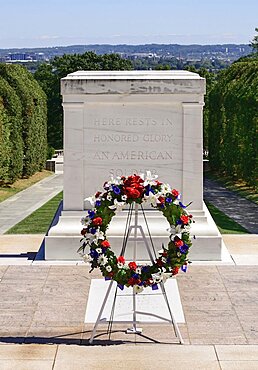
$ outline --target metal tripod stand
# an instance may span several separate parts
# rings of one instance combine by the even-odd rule
[[[120,255],[124,256],[126,249],[128,241],[134,241],[133,254],[133,261],[136,261],[136,256],[137,242],[144,242],[147,251],[151,262],[154,263],[154,256],[156,259],[156,253],[148,225],[145,213],[141,204],[141,209],[148,232],[152,248],[152,252],[149,245],[142,227],[138,222],[139,214],[139,205],[136,203],[132,203],[129,207],[122,247]],[[176,322],[173,314],[171,310],[165,289],[163,280],[159,282],[159,283],[165,302],[167,306],[170,318],[169,322],[172,324],[175,334],[180,344],[184,343],[178,326]],[[113,285],[114,281],[115,280],[111,280],[105,296],[90,338],[89,343],[92,344],[105,307]],[[126,333],[131,334],[138,334],[142,333],[142,329],[137,327],[137,317],[136,302],[136,293],[134,288],[132,293],[133,303],[133,315],[132,328],[126,330]],[[115,293],[110,316],[107,333],[109,334],[109,340],[111,333],[114,316],[117,293],[118,286],[116,285]],[[131,225],[133,213],[134,208],[134,223],[135,224]],[[138,230],[140,234],[140,238],[138,235]],[[133,237],[131,235],[133,231]]]

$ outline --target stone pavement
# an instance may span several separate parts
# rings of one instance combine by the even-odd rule
[[[196,369],[209,370],[258,369],[258,235],[224,235],[224,241],[236,264],[228,265],[204,265],[192,264],[186,274],[180,273],[177,278],[186,323],[179,325],[185,342],[183,346],[178,344],[171,326],[167,324],[142,324],[143,331],[141,335],[124,334],[128,324],[114,324],[110,340],[105,332],[106,326],[100,325],[93,345],[88,344],[93,324],[84,324],[86,305],[91,279],[100,277],[98,272],[89,273],[89,267],[83,264],[63,265],[56,265],[43,261],[39,264],[28,260],[28,265],[19,265],[17,257],[15,264],[10,265],[6,259],[1,257],[0,275],[0,369],[37,370],[52,369],[57,370],[76,369],[172,369],[183,370]],[[16,254],[19,248],[26,254],[25,244],[27,239],[27,251],[37,250],[43,235],[18,237],[11,235],[2,235],[0,239],[1,245],[5,245],[1,252],[11,252],[12,245],[16,245]]]
[[[213,180],[208,179],[204,179],[204,199],[211,203],[251,233],[258,234],[258,224],[257,220],[258,212],[258,205],[244,198],[220,185],[219,183]]]
[[[50,199],[57,194],[63,189],[63,175],[59,174],[58,176],[54,174],[42,180],[28,188],[20,192],[4,201],[0,203],[0,234],[4,234],[6,231],[26,217],[44,204]]]
[[[85,309],[90,282],[90,278],[100,276],[96,273],[89,275],[89,268],[85,266],[0,266],[0,293],[1,297],[0,308],[0,369],[53,369],[57,370],[76,369],[186,369],[202,369],[207,370],[218,369],[258,369],[258,363],[258,266],[192,266],[187,274],[180,274],[177,279],[179,286],[186,323],[179,326],[186,344],[182,346],[177,344],[170,325],[157,325],[143,324],[143,333],[139,335],[127,335],[123,332],[127,325],[114,325],[110,341],[105,333],[104,328],[100,327],[95,344],[90,346],[88,342],[93,325],[84,324]]]

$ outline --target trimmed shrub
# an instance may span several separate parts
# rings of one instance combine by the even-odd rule
[[[29,176],[38,171],[43,169],[45,164],[47,152],[47,116],[46,97],[43,91],[31,74],[22,66],[16,65],[0,64],[0,75],[8,82],[10,86],[14,88],[21,102],[22,108],[22,132],[24,157],[23,168],[23,176]]]
[[[230,67],[219,75],[218,82],[212,90],[209,96],[209,156],[211,168],[217,171],[222,171],[227,175],[234,179],[243,179],[250,185],[257,186],[257,151],[258,139],[257,135],[258,121],[258,60],[251,59],[241,62],[235,63]]]
[[[23,152],[22,129],[22,108],[20,100],[11,86],[0,76],[0,183],[13,183],[17,178],[21,177],[23,168]]]

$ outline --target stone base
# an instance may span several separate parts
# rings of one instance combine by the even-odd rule
[[[86,213],[75,211],[63,211],[57,224],[50,229],[48,234],[45,238],[45,260],[79,260],[80,258],[77,251],[80,246],[80,241],[81,237],[80,233],[82,226],[79,219]],[[191,230],[193,245],[190,250],[189,257],[191,261],[222,261],[223,257],[223,244],[222,237],[217,228],[204,203],[203,210],[191,210],[195,221]],[[159,211],[151,210],[147,210],[146,215],[153,242],[156,252],[161,249],[162,243],[167,244],[169,234],[167,230],[170,227],[166,220]],[[113,251],[120,256],[127,214],[127,212],[123,211],[113,218],[107,234],[108,238],[111,243]],[[148,254],[145,245],[141,242],[137,242],[136,259],[140,261],[144,261],[149,260]],[[129,241],[126,248],[126,252],[125,256],[127,260],[132,260],[134,251],[134,241]],[[139,212],[139,224],[142,226],[146,236],[147,234],[147,229],[140,211]],[[152,246],[148,237],[147,237],[150,247]]]

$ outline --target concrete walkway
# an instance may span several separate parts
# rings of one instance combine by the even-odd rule
[[[63,175],[52,175],[42,180],[28,188],[20,192],[4,201],[0,203],[0,234],[3,234],[9,229],[16,224],[29,215],[44,204],[50,199],[57,194],[63,189]]]
[[[88,344],[93,325],[84,323],[85,313],[91,279],[100,277],[98,272],[89,273],[89,267],[85,265],[70,266],[32,265],[26,266],[0,266],[0,370],[62,370],[93,369],[160,370],[253,370],[258,368],[258,266],[191,266],[186,274],[180,273],[177,278],[186,324],[178,324],[186,345],[179,345],[169,324],[142,324],[143,333],[139,335],[125,334],[126,323],[114,324],[110,340],[106,333],[106,325],[100,325],[93,345]]]
[[[211,203],[220,210],[239,224],[245,228],[249,232],[254,234],[258,234],[258,205],[250,201],[227,189],[219,184],[215,181],[208,179],[204,179],[204,199]]]

